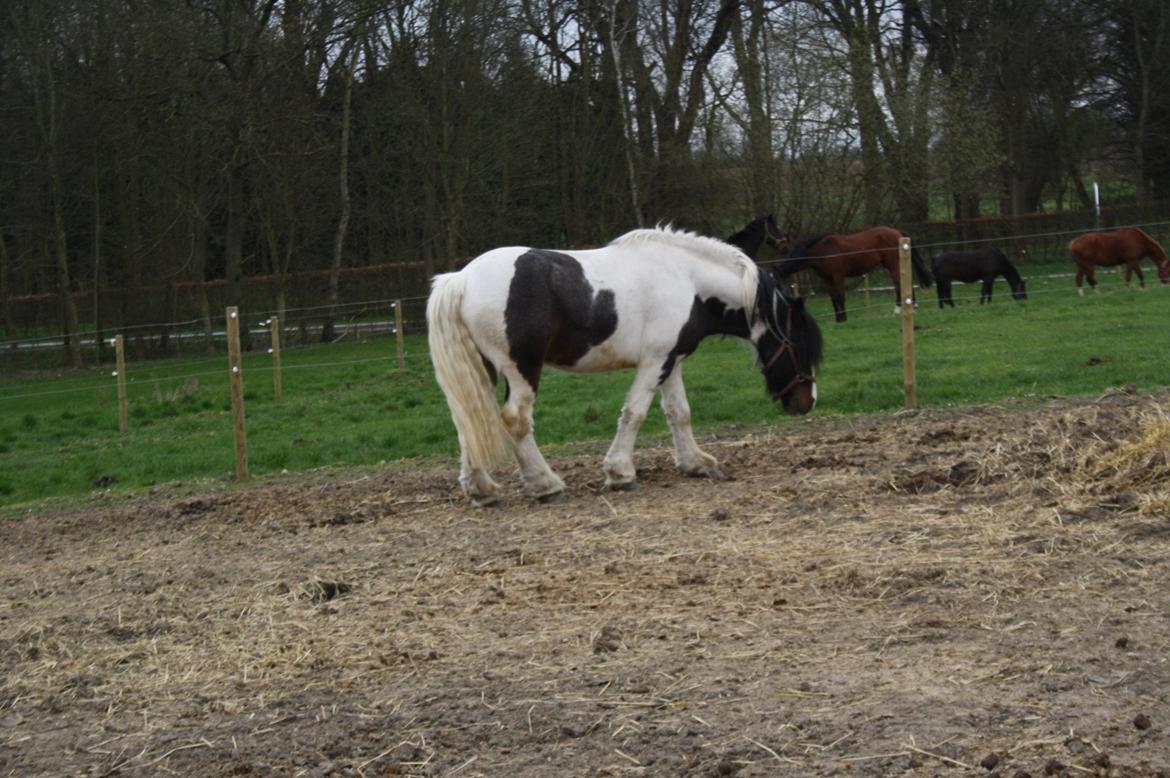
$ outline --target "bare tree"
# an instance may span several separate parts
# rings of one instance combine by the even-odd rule
[[[345,242],[350,216],[351,205],[349,183],[350,143],[352,120],[352,99],[354,75],[360,50],[356,40],[352,39],[346,43],[348,47],[339,59],[344,84],[343,88],[338,161],[339,213],[334,239],[327,294],[329,313],[322,329],[322,342],[331,342],[334,338],[334,328],[339,300],[339,281]]]
[[[51,3],[27,2],[10,8],[10,19],[27,66],[36,126],[40,143],[39,153],[48,190],[50,217],[49,224],[58,291],[64,326],[64,340],[69,364],[76,368],[81,367],[80,324],[71,278],[70,261],[64,211],[65,183],[61,163],[63,113],[67,104],[59,89],[56,58],[61,55],[55,42],[62,31],[57,28],[62,19],[49,16],[55,10],[61,10]]]

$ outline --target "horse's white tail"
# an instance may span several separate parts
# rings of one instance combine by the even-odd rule
[[[434,277],[426,312],[428,327],[428,343],[437,380],[446,397],[467,463],[471,468],[487,468],[506,457],[505,434],[493,385],[479,351],[461,314],[461,304],[465,293],[466,277],[457,272]]]

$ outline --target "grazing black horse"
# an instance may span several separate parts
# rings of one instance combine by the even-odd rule
[[[938,284],[938,297],[940,309],[948,304],[954,307],[951,286],[953,281],[969,282],[982,281],[980,304],[991,302],[993,285],[996,277],[1002,275],[1011,287],[1013,299],[1022,300],[1027,298],[1025,284],[1016,268],[998,248],[984,247],[977,250],[944,252],[937,255],[932,259],[932,268]]]
[[[735,246],[751,259],[757,260],[759,250],[765,242],[780,250],[785,248],[787,239],[781,232],[771,213],[757,217],[743,228],[726,239],[725,242]]]

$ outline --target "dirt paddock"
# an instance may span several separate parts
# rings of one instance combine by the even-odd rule
[[[193,494],[170,490],[4,521],[0,602],[0,775],[382,776],[697,776],[1170,775],[1170,422],[1170,395],[1115,394],[1099,399],[850,420],[817,419],[739,438],[706,439],[732,479],[715,483],[679,477],[665,448],[639,449],[640,491],[603,493],[598,454],[553,461],[571,488],[565,502],[545,506],[520,498],[515,480],[502,507],[474,511],[455,498],[456,473],[449,467],[331,476]]]

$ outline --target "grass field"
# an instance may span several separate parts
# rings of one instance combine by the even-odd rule
[[[109,371],[14,377],[0,380],[0,503],[10,511],[31,507],[45,498],[77,498],[100,488],[128,490],[166,483],[229,478],[234,456],[225,356],[129,366],[130,432],[118,433],[115,385]],[[1125,290],[1117,274],[1102,276],[1102,294],[1077,298],[1069,278],[1030,281],[1028,302],[1014,304],[1003,281],[997,283],[995,304],[979,307],[977,286],[955,286],[958,308],[939,311],[933,290],[921,290],[916,327],[918,391],[921,406],[965,405],[1014,398],[1089,395],[1130,383],[1142,390],[1170,383],[1170,289],[1153,282],[1147,291]],[[407,369],[398,369],[392,339],[284,351],[283,401],[273,401],[270,356],[259,353],[244,358],[250,471],[255,476],[327,466],[370,465],[385,461],[454,456],[458,451],[444,400],[433,380],[424,337],[409,337]],[[903,407],[900,320],[892,315],[892,293],[872,292],[868,309],[861,289],[849,295],[850,321],[834,324],[826,297],[813,298],[812,307],[825,333],[826,357],[818,375],[819,404],[813,416],[889,412]],[[801,424],[801,420],[781,416],[765,395],[747,343],[711,339],[685,365],[686,383],[697,429],[745,430],[762,425]],[[584,376],[548,371],[537,404],[537,436],[542,445],[606,439],[612,434],[630,373]],[[660,413],[651,413],[642,437],[663,436],[666,428]]]

